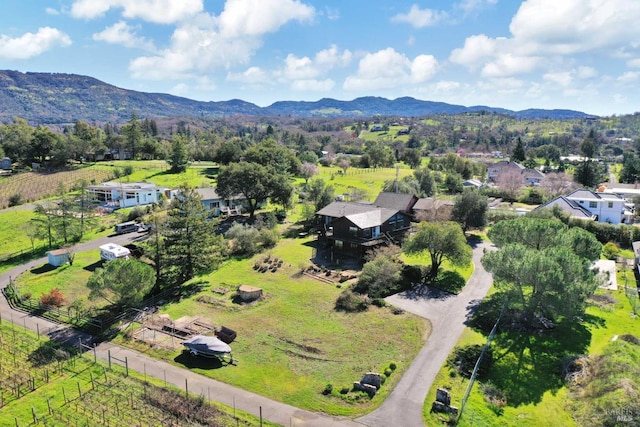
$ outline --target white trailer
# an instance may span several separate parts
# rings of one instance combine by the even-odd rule
[[[125,259],[129,259],[131,253],[129,249],[114,243],[109,243],[99,247],[100,251],[100,255],[102,260],[108,261],[121,258]]]

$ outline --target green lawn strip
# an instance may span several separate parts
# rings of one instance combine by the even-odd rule
[[[2,211],[0,214],[0,234],[2,237],[2,244],[0,248],[0,260],[6,257],[14,254],[28,252],[32,250],[31,242],[25,230],[27,225],[36,215],[30,210],[17,210],[13,211]],[[35,241],[35,248],[41,247],[43,242],[39,240]]]
[[[101,265],[98,249],[76,253],[73,265],[65,264],[58,267],[54,267],[47,263],[32,269],[15,278],[14,282],[18,290],[23,297],[30,294],[33,299],[39,300],[42,294],[48,293],[51,289],[56,288],[60,289],[65,299],[63,310],[79,298],[83,298],[85,302],[85,308],[101,308],[108,304],[104,299],[88,300],[89,290],[86,284],[94,269]]]
[[[334,187],[336,195],[347,194],[352,193],[354,188],[360,189],[366,192],[365,200],[374,200],[382,189],[385,182],[395,180],[396,176],[396,168],[390,168],[367,169],[357,168],[349,168],[345,174],[341,174],[342,170],[336,167],[319,167],[319,174],[313,178],[320,178]],[[399,177],[401,178],[408,175],[412,175],[413,171],[405,166],[399,169]]]
[[[311,248],[304,245],[305,239],[284,241],[271,253],[284,261],[283,267],[276,272],[259,273],[253,270],[255,260],[265,255],[258,255],[252,259],[229,261],[218,270],[204,278],[209,284],[199,295],[165,307],[163,311],[175,319],[188,315],[197,315],[208,319],[216,325],[224,325],[236,331],[239,337],[231,346],[238,365],[215,369],[192,368],[196,372],[301,408],[338,415],[356,415],[365,413],[380,404],[420,349],[429,331],[426,321],[408,314],[393,315],[390,309],[372,307],[365,313],[347,314],[334,311],[335,300],[341,292],[340,288],[301,275],[294,262],[311,257]],[[383,372],[390,362],[396,362],[398,367],[374,399],[353,405],[340,398],[339,390],[344,386],[349,387],[367,371]],[[210,289],[222,287],[234,290],[240,284],[262,287],[265,294],[265,300],[249,306],[242,306],[230,303],[230,294],[216,297]],[[164,356],[180,366],[184,358],[178,351]],[[330,396],[322,396],[321,392],[328,383],[334,384],[335,393]],[[198,301],[204,294],[209,300],[217,298],[221,302],[214,304]]]
[[[603,302],[593,303],[589,306],[582,322],[560,325],[556,329],[538,335],[525,333],[513,333],[497,334],[492,345],[494,357],[494,364],[486,378],[481,378],[474,386],[459,425],[489,425],[502,426],[537,425],[566,426],[577,425],[572,416],[571,405],[580,410],[581,402],[570,395],[562,377],[562,364],[567,357],[583,354],[597,355],[605,352],[610,345],[613,337],[637,331],[639,320],[631,315],[632,310],[623,290],[615,291],[598,290],[596,296],[613,296],[614,303]],[[430,413],[431,404],[435,399],[436,387],[451,388],[452,405],[459,406],[469,381],[454,373],[443,365],[425,401],[423,414],[426,425],[431,425],[446,418],[442,415]],[[490,381],[508,394],[507,404],[501,411],[491,407],[486,401],[479,385]],[[483,344],[487,341],[484,335],[467,328],[457,345]]]

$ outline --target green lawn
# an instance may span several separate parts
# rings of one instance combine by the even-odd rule
[[[61,290],[66,301],[62,308],[67,307],[76,300],[80,298],[84,300],[86,308],[95,307],[104,307],[107,303],[102,298],[94,301],[86,301],[89,293],[86,283],[95,268],[100,266],[100,257],[98,249],[90,251],[80,252],[75,254],[73,265],[65,264],[56,268],[47,263],[32,269],[17,277],[15,283],[21,295],[31,294],[32,298],[38,300],[42,294],[48,293],[51,289],[56,288]]]
[[[253,269],[256,262],[266,258],[266,253],[249,259],[231,260],[211,274],[193,280],[193,284],[202,283],[202,289],[192,296],[167,305],[162,309],[174,320],[183,316],[200,316],[219,326],[224,325],[238,331],[238,338],[232,345],[237,365],[217,369],[195,367],[179,352],[164,352],[146,348],[157,356],[179,365],[185,364],[202,374],[302,408],[340,415],[356,415],[365,413],[379,405],[390,392],[428,337],[430,326],[428,322],[409,314],[392,314],[391,308],[372,307],[365,313],[344,313],[334,311],[335,300],[342,291],[340,285],[329,285],[300,274],[299,266],[308,262],[312,255],[311,238],[282,240],[268,255],[282,259],[284,265],[276,272],[261,273]],[[88,291],[85,284],[99,256],[98,250],[77,253],[73,266],[66,265],[54,269],[44,265],[22,275],[15,280],[21,294],[30,293],[35,298],[55,287],[60,288],[69,305],[76,298],[86,298]],[[355,403],[361,396],[352,393],[344,397],[339,392],[342,387],[349,387],[368,371],[383,372],[393,361],[399,366],[373,400],[365,399]],[[265,299],[253,305],[240,305],[232,302],[233,292],[241,283],[264,289]],[[320,393],[329,382],[336,388],[332,395],[324,396]],[[230,291],[223,296],[212,290],[226,287]],[[97,300],[89,304],[104,304],[103,300]]]
[[[339,415],[356,415],[368,412],[383,401],[422,346],[429,332],[429,324],[423,320],[408,314],[394,315],[389,308],[372,307],[365,313],[348,314],[334,311],[334,303],[342,289],[299,274],[298,264],[311,258],[311,248],[308,239],[285,240],[270,254],[283,260],[284,266],[276,273],[260,273],[253,270],[255,260],[265,256],[260,255],[248,260],[230,261],[217,271],[203,278],[207,283],[204,289],[196,296],[168,306],[163,311],[175,319],[182,316],[198,314],[211,320],[214,324],[227,326],[238,332],[238,339],[231,345],[239,365],[220,369],[194,369],[200,373],[302,408]],[[374,399],[355,404],[342,399],[338,391],[342,386],[349,387],[368,371],[382,372],[393,361],[399,365]],[[240,284],[262,287],[266,296],[264,301],[248,307],[230,303],[230,295],[218,296],[210,290],[221,287],[234,290]],[[334,384],[334,395],[324,397],[321,393],[327,383]],[[164,356],[178,364],[181,360],[178,352]],[[202,302],[204,295],[208,302]]]
[[[560,325],[554,330],[539,334],[498,333],[493,343],[494,364],[486,378],[482,378],[475,384],[459,425],[516,426],[524,425],[567,426],[577,425],[573,419],[570,404],[581,404],[570,396],[562,378],[562,364],[567,357],[583,354],[602,354],[615,336],[637,332],[640,320],[631,315],[631,307],[623,291],[613,291],[599,290],[596,295],[613,297],[614,303],[593,302],[587,310],[582,322]],[[430,413],[431,404],[435,399],[436,387],[451,388],[453,405],[459,406],[468,383],[467,379],[453,373],[443,365],[425,401],[423,414],[426,425],[435,424],[443,416]],[[485,400],[479,384],[490,382],[507,393],[507,404],[502,411],[493,410]],[[486,336],[467,327],[457,346],[486,343]],[[497,313],[494,306],[493,313]]]

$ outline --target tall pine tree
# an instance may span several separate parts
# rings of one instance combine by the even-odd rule
[[[164,231],[164,243],[166,256],[164,265],[167,277],[171,279],[173,283],[178,285],[183,283],[199,274],[209,271],[217,266],[225,254],[223,237],[215,234],[214,223],[207,219],[208,213],[201,202],[201,196],[192,188],[182,186],[177,197],[173,200],[172,205],[168,213]]]

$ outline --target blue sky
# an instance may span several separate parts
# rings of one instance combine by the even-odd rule
[[[167,93],[205,101],[242,99],[264,107],[278,100],[300,100],[313,101],[326,97],[348,100],[361,96],[380,96],[392,99],[403,96],[466,105],[487,105],[518,110],[529,108],[569,108],[601,115],[640,112],[640,0],[461,0],[457,1],[295,0],[2,0],[0,7],[0,69],[85,74],[126,89]]]

